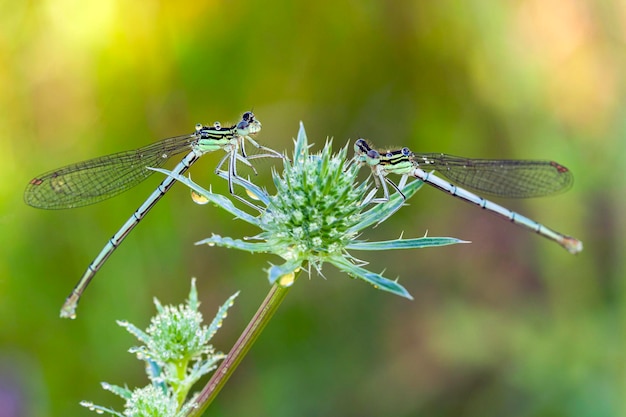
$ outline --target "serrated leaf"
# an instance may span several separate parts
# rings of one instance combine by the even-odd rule
[[[219,194],[212,193],[211,191],[205,189],[194,182],[188,177],[171,172],[171,171],[159,168],[150,168],[148,169],[165,174],[175,179],[179,182],[187,186],[198,194],[224,210],[245,221],[253,224],[257,224],[258,220],[256,217],[252,216],[246,212],[237,208],[232,201],[228,198]]]
[[[421,237],[423,238],[399,239],[386,241],[366,242],[356,241],[351,243],[346,246],[347,249],[367,251],[393,250],[400,249],[414,249],[432,247],[443,246],[462,243],[470,243],[470,242],[454,238],[446,237]]]
[[[334,257],[327,260],[341,270],[349,274],[350,276],[361,279],[371,284],[377,289],[389,292],[394,294],[412,300],[413,298],[404,287],[395,281],[390,280],[382,276],[355,265],[342,257]]]
[[[204,239],[195,243],[195,245],[199,245],[206,244],[210,246],[217,246],[237,249],[253,253],[261,253],[272,252],[273,246],[263,242],[257,243],[248,242],[238,239],[233,239],[229,237],[224,237],[214,234],[209,238]]]

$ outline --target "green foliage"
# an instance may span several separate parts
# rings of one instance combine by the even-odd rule
[[[215,369],[219,361],[224,358],[223,354],[215,351],[209,343],[227,315],[227,311],[233,304],[237,294],[233,295],[221,306],[210,326],[202,325],[203,319],[202,315],[198,310],[199,304],[194,279],[192,279],[188,302],[177,306],[162,306],[158,299],[154,299],[158,314],[152,320],[145,332],[125,321],[118,321],[119,325],[125,328],[139,340],[143,345],[131,348],[129,352],[137,354],[137,358],[146,362],[146,372],[151,384],[144,387],[133,390],[106,383],[102,384],[103,388],[110,391],[126,400],[123,413],[88,402],[81,402],[82,405],[97,412],[123,417],[177,417],[185,415],[195,406],[195,396],[186,401],[190,389],[197,380]]]

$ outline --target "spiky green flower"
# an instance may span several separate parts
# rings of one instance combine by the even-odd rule
[[[209,342],[221,325],[237,294],[230,297],[220,308],[210,326],[202,325],[204,319],[198,309],[199,305],[194,278],[187,303],[176,306],[162,306],[158,299],[154,300],[158,314],[152,318],[151,323],[145,332],[125,321],[118,321],[119,325],[125,328],[142,342],[142,346],[132,348],[128,351],[136,354],[138,358],[146,362],[146,369],[151,385],[133,390],[104,382],[101,386],[126,400],[124,413],[83,401],[82,405],[101,414],[106,413],[120,417],[183,417],[195,404],[194,399],[185,401],[191,387],[199,378],[215,369],[218,363],[226,355],[215,351]]]
[[[328,142],[320,155],[309,156],[307,152],[301,152],[294,164],[287,162],[281,177],[274,170],[273,177],[276,188],[276,194],[270,198],[268,208],[259,219],[263,230],[258,238],[266,241],[273,251],[286,260],[296,260],[305,259],[318,269],[325,261],[341,254],[346,245],[355,237],[357,231],[349,231],[358,224],[360,208],[357,202],[363,198],[366,183],[356,187],[353,180],[358,169],[356,165],[346,168],[345,164],[346,148],[342,149],[337,155],[331,155],[331,142]]]
[[[359,233],[365,228],[382,222],[394,213],[405,201],[397,192],[387,203],[373,205],[362,205],[369,185],[365,182],[359,182],[357,177],[359,165],[347,160],[347,146],[334,155],[328,140],[320,153],[310,154],[306,134],[301,123],[293,155],[293,161],[284,160],[284,171],[280,175],[274,171],[273,176],[276,192],[273,196],[250,182],[234,177],[233,181],[246,189],[249,194],[255,196],[264,206],[257,217],[237,208],[230,199],[202,188],[188,178],[160,169],[155,170],[168,174],[190,187],[194,193],[262,230],[257,236],[243,240],[214,235],[198,243],[239,249],[244,251],[274,253],[285,261],[280,265],[272,265],[268,270],[269,282],[287,286],[292,284],[295,272],[302,268],[310,269],[312,265],[319,273],[324,263],[330,263],[351,276],[362,279],[380,289],[408,298],[412,298],[405,288],[396,282],[363,268],[367,263],[352,256],[348,250],[382,250],[420,248],[453,244],[464,242],[454,238],[434,238],[398,239],[380,242],[365,242],[358,239]],[[421,181],[413,181],[402,190],[408,200],[422,185]],[[228,174],[220,171],[219,175],[226,179]]]

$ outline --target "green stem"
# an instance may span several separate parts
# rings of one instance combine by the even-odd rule
[[[271,319],[275,313],[291,287],[284,287],[274,284],[263,302],[242,334],[229,353],[200,393],[196,400],[197,407],[193,408],[187,415],[187,417],[197,417],[202,415],[215,398],[237,367]]]
[[[189,384],[182,385],[181,381],[185,381],[186,372],[189,360],[186,359],[176,364],[177,378],[178,382],[176,384],[172,383],[172,387],[174,391],[178,405],[178,411],[182,407],[184,403],[190,388]]]

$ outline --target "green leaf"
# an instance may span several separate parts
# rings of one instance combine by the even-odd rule
[[[297,135],[297,139],[295,142],[294,154],[293,155],[295,161],[294,162],[304,157],[308,154],[308,148],[309,148],[307,136],[302,122],[300,122],[299,130]]]
[[[111,384],[104,382],[102,383],[101,384],[102,388],[111,392],[126,400],[130,399],[132,395],[132,392],[126,388]]]
[[[228,309],[234,304],[234,300],[239,294],[239,292],[235,292],[219,309],[216,315],[209,326],[207,330],[205,339],[207,342],[212,339],[212,338],[221,326],[224,319],[226,318]]]
[[[371,284],[377,289],[389,292],[411,300],[413,299],[406,289],[395,281],[390,280],[382,276],[382,275],[371,272],[352,263],[343,257],[339,256],[328,258],[328,261],[341,270],[347,273],[351,276],[361,279]]]
[[[247,222],[258,226],[258,219],[255,217],[242,210],[238,209],[230,199],[222,195],[213,193],[209,190],[205,189],[194,182],[190,178],[176,174],[168,170],[157,168],[150,168],[150,169],[167,175],[177,180],[214,204],[237,217]]]
[[[258,243],[247,242],[239,239],[233,239],[229,237],[222,237],[213,233],[210,238],[204,239],[195,243],[195,245],[199,245],[206,244],[210,246],[217,246],[237,249],[253,253],[265,253],[273,251],[273,246],[270,244],[262,242]]]
[[[266,190],[259,187],[250,181],[244,180],[235,176],[231,177],[231,181],[236,184],[246,189],[248,193],[253,195],[259,200],[264,203],[265,206],[269,205],[270,198]],[[229,175],[227,171],[220,170],[216,172],[218,176],[228,181]]]
[[[400,239],[385,241],[370,242],[358,241],[353,242],[347,245],[346,249],[369,251],[389,250],[400,249],[413,249],[430,247],[443,246],[462,243],[471,243],[471,242],[449,237],[421,237],[423,238]]]
[[[80,401],[80,405],[87,408],[92,411],[94,411],[98,414],[102,414],[107,413],[114,416],[121,417],[128,417],[116,411],[108,408],[96,405],[90,402],[84,401]]]
[[[140,341],[145,344],[149,343],[151,337],[140,329],[130,323],[126,321],[122,321],[118,320],[117,323],[119,326],[124,327],[127,331],[133,335]]]
[[[419,180],[415,180],[406,185],[402,191],[406,199],[406,200],[397,192],[392,194],[388,202],[377,204],[366,212],[362,214],[361,221],[352,227],[348,232],[357,232],[374,224],[382,223],[402,207],[408,199],[412,197],[422,186],[423,182]]]
[[[196,286],[196,279],[192,277],[190,291],[187,304],[189,308],[190,309],[197,312],[200,304],[198,300],[198,298]]]

